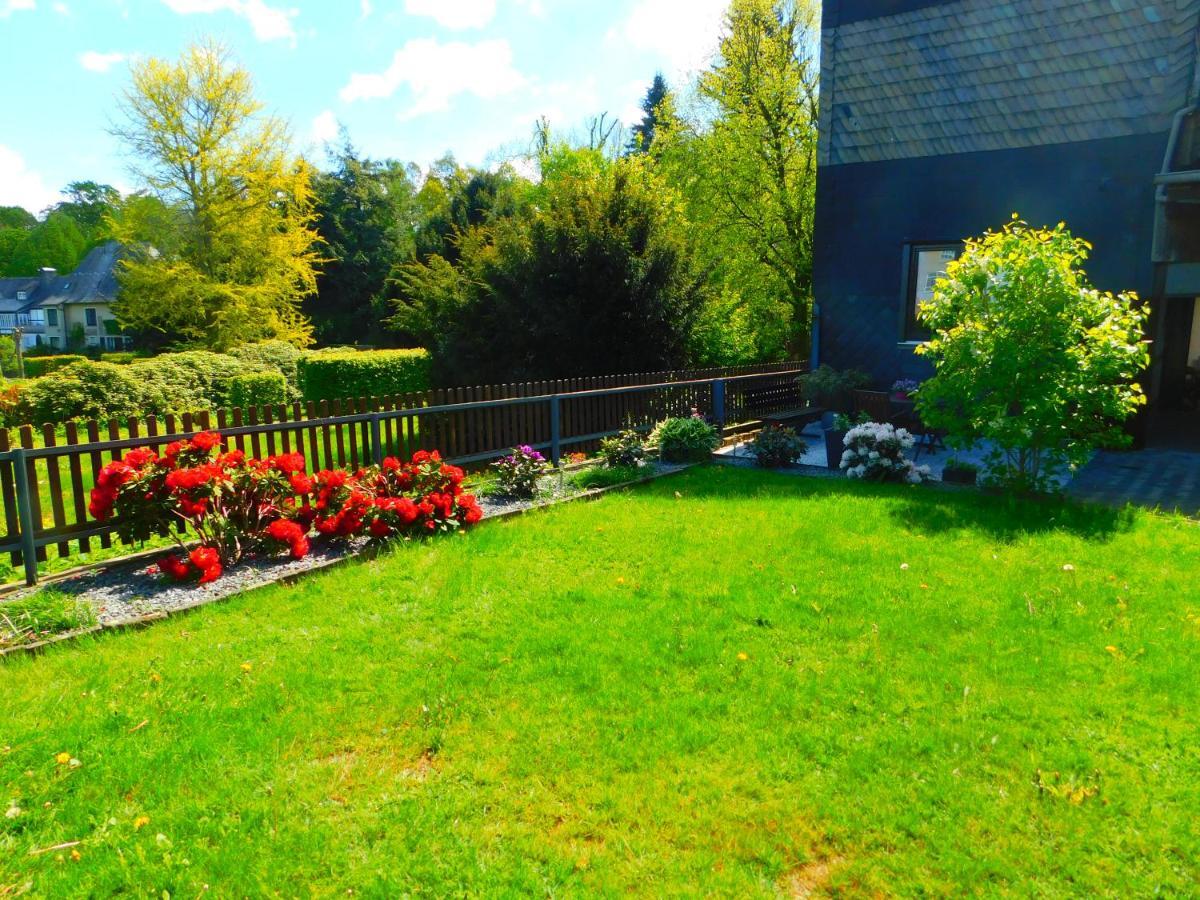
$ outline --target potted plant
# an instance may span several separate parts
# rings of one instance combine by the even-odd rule
[[[824,439],[827,458],[827,467],[831,469],[838,469],[845,449],[845,436],[855,426],[869,421],[869,417],[864,413],[854,417],[843,413],[836,413],[833,418],[831,425],[824,430]]]
[[[860,370],[854,369],[839,371],[827,365],[821,365],[816,370],[796,378],[805,402],[812,406],[824,409],[823,424],[829,428],[834,416],[839,413],[848,414],[853,408],[853,391],[866,388],[870,385],[870,376]]]
[[[860,370],[854,369],[839,371],[827,365],[821,365],[816,370],[796,378],[806,403],[823,408],[822,423],[825,429],[825,441],[828,467],[837,469],[843,450],[842,442],[846,432],[854,424],[846,418],[853,408],[853,391],[866,388],[870,383],[870,376]]]
[[[971,463],[951,458],[945,465],[942,475],[942,482],[947,483],[973,485],[977,482],[979,470],[977,466]]]
[[[910,400],[921,384],[917,381],[912,379],[898,379],[891,385],[891,400],[901,402]]]

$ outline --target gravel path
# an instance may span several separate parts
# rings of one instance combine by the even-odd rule
[[[165,579],[155,571],[153,559],[110,564],[54,582],[54,588],[87,601],[95,606],[100,624],[110,626],[142,621],[159,615],[182,611],[309,571],[321,569],[370,549],[373,543],[367,538],[330,539],[312,538],[310,553],[300,561],[285,557],[247,558],[210,584],[176,583]],[[581,491],[559,474],[542,478],[537,500],[489,496],[479,497],[485,521],[601,492]],[[687,466],[654,463],[647,466],[647,479],[674,473]]]

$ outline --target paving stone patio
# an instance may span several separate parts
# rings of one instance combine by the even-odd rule
[[[1115,505],[1132,504],[1169,511],[1179,511],[1190,516],[1200,515],[1200,453],[1165,449],[1148,449],[1134,452],[1101,452],[1089,463],[1078,471],[1067,489],[1070,495],[1081,499]]]
[[[1200,517],[1200,449],[1191,449],[1191,444],[1182,445],[1175,443],[1139,451],[1097,453],[1089,463],[1077,471],[1065,489],[1068,494],[1079,499],[1119,506],[1127,503]],[[952,456],[978,464],[983,460],[986,448],[978,447],[970,451],[954,453],[947,450],[921,453],[917,463],[930,466],[932,478],[939,480],[946,461]],[[820,426],[813,424],[801,432],[808,446],[804,457],[798,462],[812,472],[826,464],[825,450]],[[749,460],[748,446],[741,444],[722,448],[717,454],[732,461]]]

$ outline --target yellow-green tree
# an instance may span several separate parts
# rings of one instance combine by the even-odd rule
[[[151,58],[135,65],[122,105],[124,120],[114,131],[131,154],[146,191],[161,203],[128,205],[112,222],[114,234],[130,248],[119,274],[121,289],[116,311],[122,327],[160,337],[164,343],[224,349],[240,343],[275,338],[301,345],[311,342],[309,323],[301,311],[301,301],[315,290],[318,236],[314,229],[311,171],[303,159],[291,154],[288,127],[279,119],[262,113],[249,73],[235,64],[223,47],[207,43],[192,46],[176,61]],[[149,223],[139,213],[154,216]]]
[[[815,0],[731,0],[715,61],[700,75],[690,94],[678,100],[667,95],[656,111],[657,136],[651,150],[668,179],[684,196],[702,253],[711,264],[719,292],[700,322],[698,356],[708,362],[737,362],[782,355],[788,349],[802,353],[806,347],[811,307],[812,240],[816,163],[819,28]]]

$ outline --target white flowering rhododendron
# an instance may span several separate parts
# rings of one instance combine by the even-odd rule
[[[868,422],[856,426],[849,430],[844,439],[845,450],[839,465],[849,477],[869,480],[920,483],[929,478],[930,470],[928,466],[917,466],[903,454],[914,445],[914,437],[904,428],[897,429],[892,424]]]

